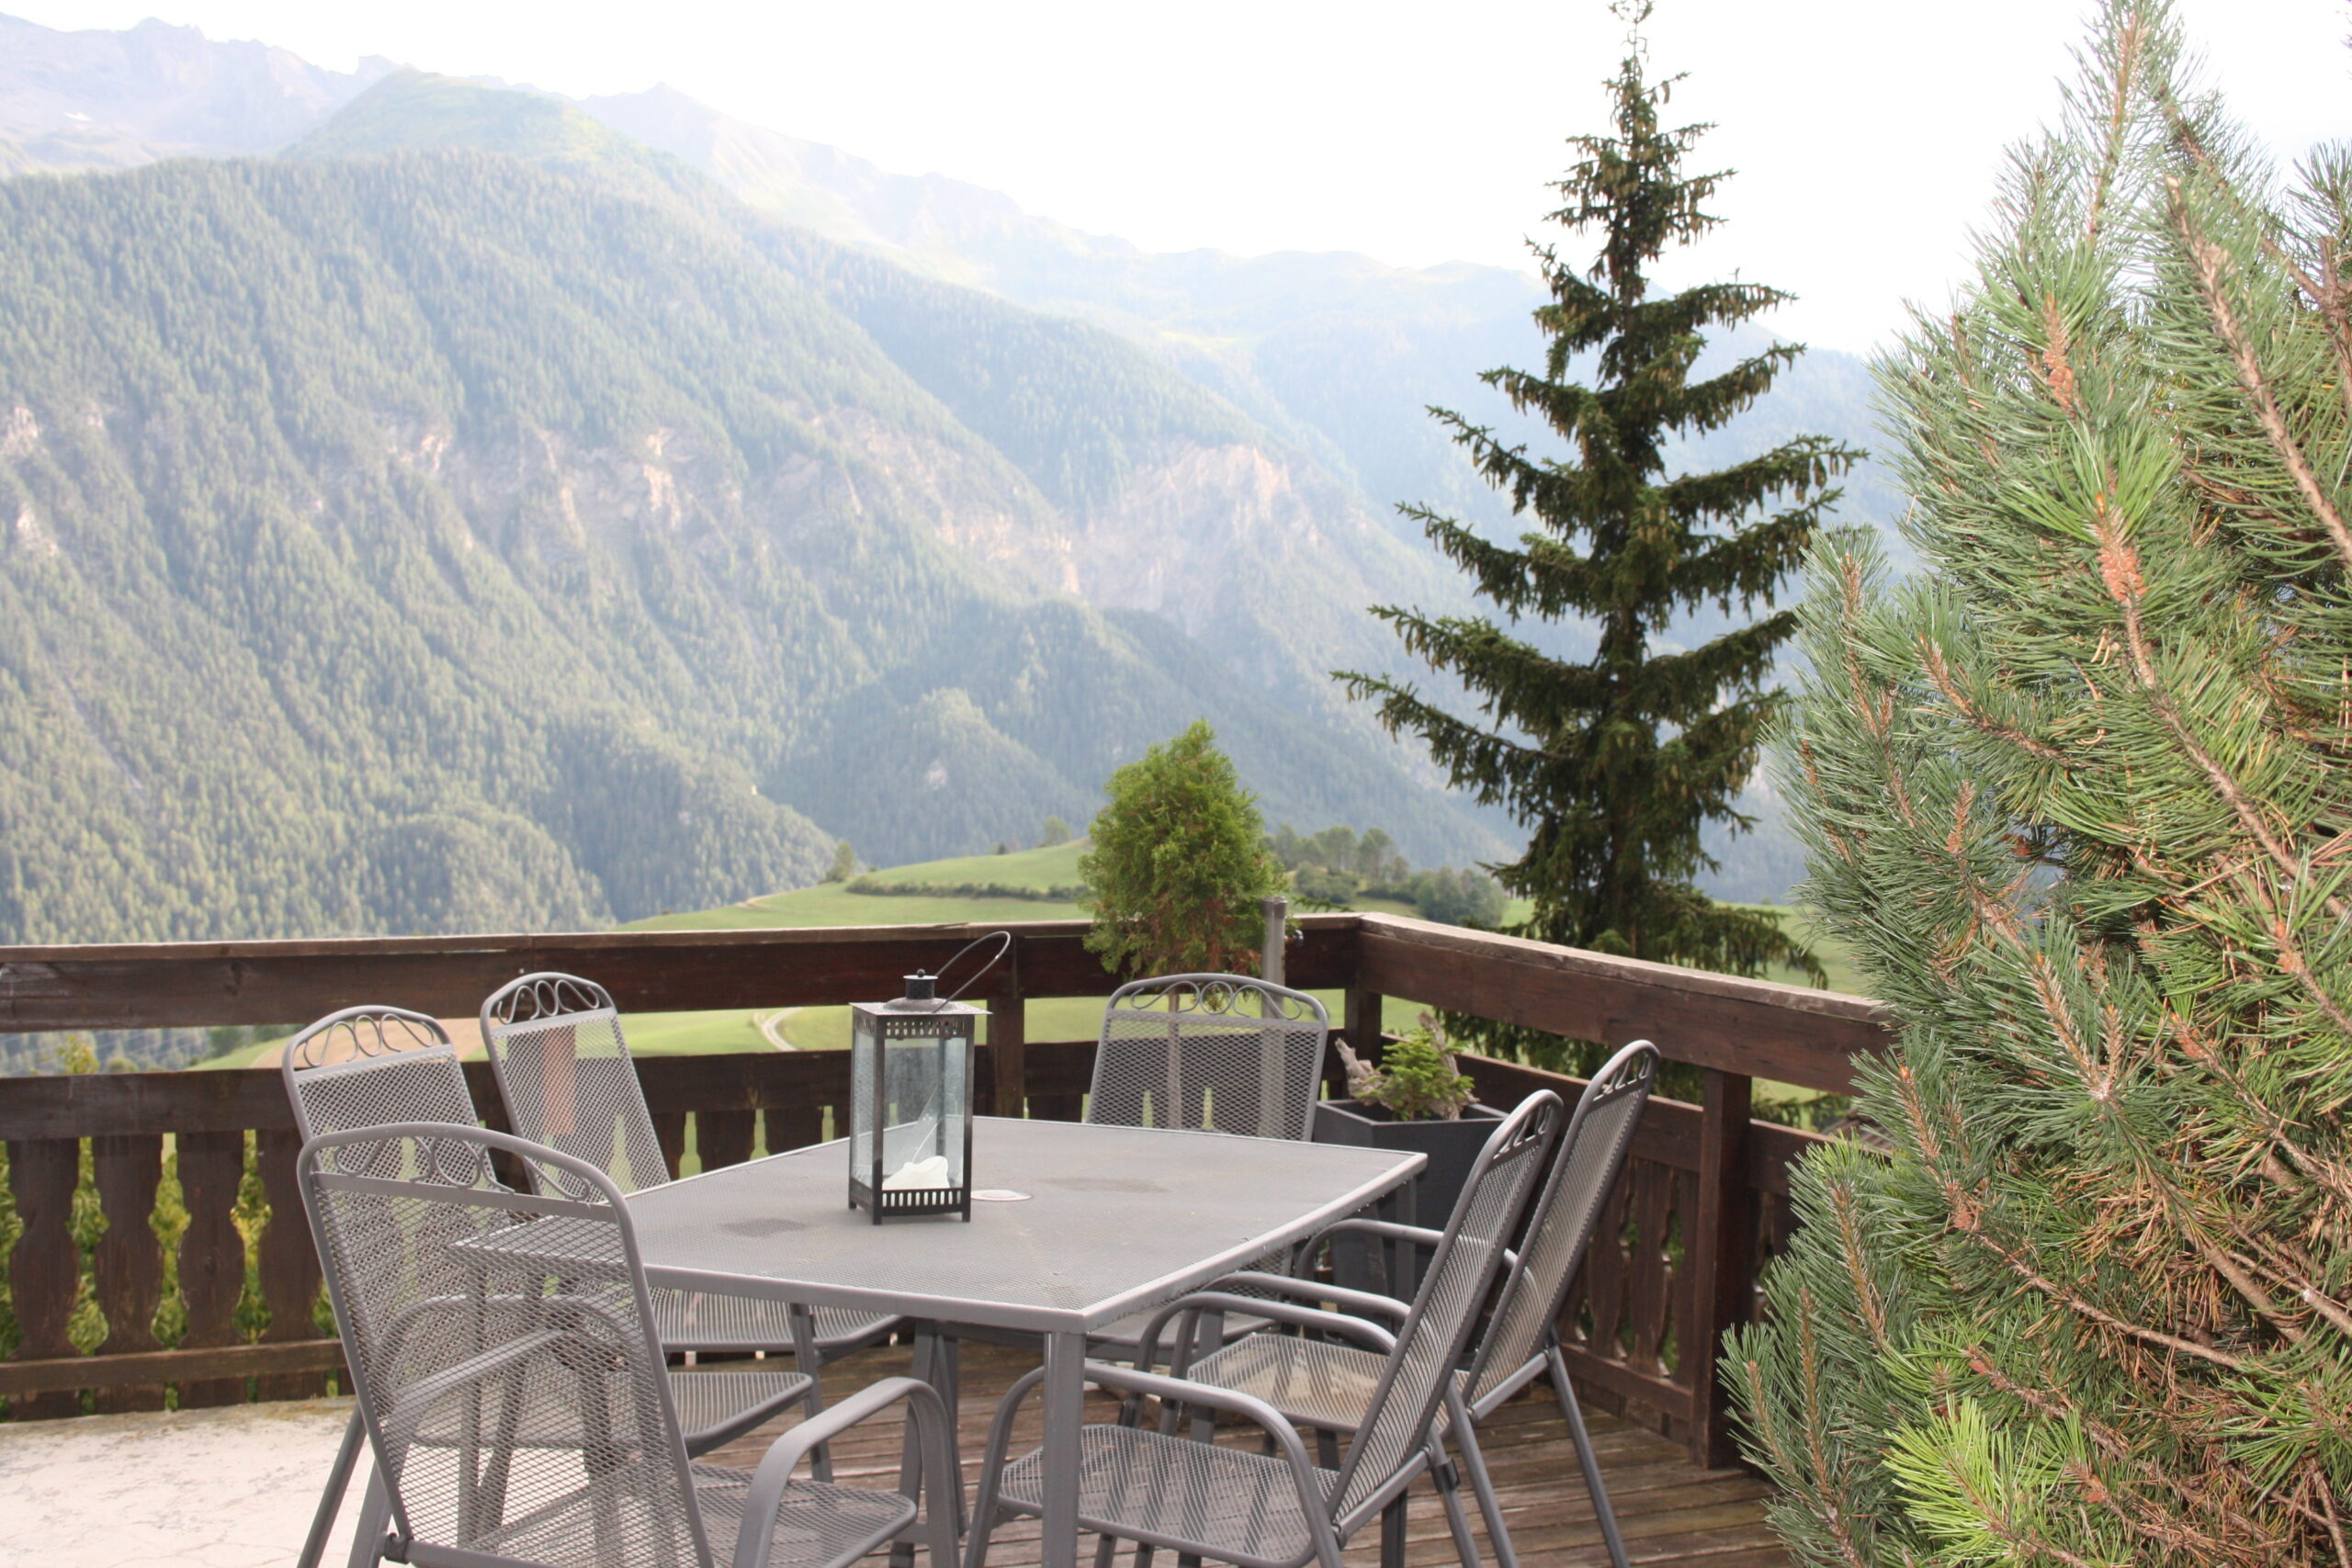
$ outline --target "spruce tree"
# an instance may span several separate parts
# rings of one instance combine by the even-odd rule
[[[1408,684],[1354,672],[1339,676],[1357,698],[1374,698],[1385,728],[1419,737],[1456,787],[1510,809],[1532,833],[1520,859],[1494,869],[1506,890],[1533,901],[1516,934],[1609,953],[1752,975],[1776,962],[1819,969],[1771,916],[1714,905],[1690,881],[1714,865],[1701,845],[1705,823],[1751,824],[1736,808],[1775,700],[1766,684],[1793,617],[1775,613],[1683,651],[1659,646],[1675,621],[1706,607],[1748,615],[1796,569],[1836,489],[1826,487],[1860,455],[1822,436],[1799,436],[1759,457],[1712,473],[1675,473],[1671,442],[1722,429],[1763,394],[1803,348],[1776,343],[1703,379],[1691,378],[1709,330],[1735,327],[1790,299],[1783,291],[1747,282],[1709,283],[1653,299],[1648,270],[1719,223],[1704,208],[1728,172],[1688,174],[1683,164],[1708,126],[1660,126],[1676,78],[1647,80],[1640,5],[1617,7],[1635,29],[1611,90],[1614,133],[1570,140],[1580,159],[1555,186],[1566,200],[1549,220],[1600,241],[1589,272],[1562,262],[1553,246],[1534,246],[1551,299],[1535,315],[1550,344],[1543,370],[1493,369],[1481,378],[1555,430],[1574,456],[1543,458],[1453,412],[1432,411],[1532,530],[1513,547],[1421,507],[1404,508],[1509,622],[1580,620],[1596,638],[1589,660],[1555,658],[1489,617],[1434,617],[1393,605],[1376,608],[1413,654],[1469,689],[1481,716],[1459,717]],[[1456,1021],[1481,1039],[1558,1059],[1545,1043]]]
[[[1853,540],[1821,549],[1802,615],[1805,674],[1775,759],[1809,845],[1809,897],[1890,1008],[1897,1040],[1859,1101],[1893,1148],[1838,1145],[1798,1171],[1799,1232],[1765,1277],[1766,1313],[1725,1359],[1752,1457],[1783,1490],[1775,1521],[1804,1562],[2256,1565],[2352,1562],[2352,156],[2337,146],[2281,179],[2185,80],[2177,28],[2163,0],[2109,0],[2060,129],[2017,154],[1973,282],[1881,365],[1924,576],[1896,584],[1874,551]]]

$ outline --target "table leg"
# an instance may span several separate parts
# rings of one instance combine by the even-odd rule
[[[1084,1334],[1057,1333],[1045,1337],[1045,1377],[1041,1393],[1044,1419],[1044,1509],[1042,1520],[1041,1568],[1077,1568],[1078,1499],[1083,1404]]]

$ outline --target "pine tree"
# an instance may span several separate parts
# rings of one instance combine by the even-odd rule
[[[1775,1522],[1804,1562],[2284,1564],[2352,1562],[2352,154],[2335,147],[2282,182],[2187,79],[2164,0],[2109,0],[2062,128],[2017,155],[1973,283],[1948,313],[1922,314],[1882,370],[1926,575],[1901,585],[1857,542],[1821,550],[1802,616],[1805,674],[1775,758],[1810,849],[1809,896],[1893,1012],[1896,1048],[1869,1071],[1860,1110],[1884,1131],[1891,1153],[1836,1145],[1799,1169],[1799,1232],[1765,1277],[1766,1314],[1726,1359],[1752,1457],[1783,1490]]]
[[[1619,6],[1634,29],[1611,91],[1615,133],[1570,140],[1581,158],[1556,186],[1566,202],[1549,220],[1601,242],[1589,273],[1535,247],[1551,299],[1535,316],[1550,341],[1543,372],[1498,368],[1481,378],[1551,425],[1575,455],[1563,462],[1536,457],[1456,413],[1435,411],[1486,478],[1538,526],[1512,548],[1422,507],[1404,508],[1506,618],[1582,619],[1597,636],[1590,659],[1553,658],[1489,618],[1434,617],[1391,605],[1376,608],[1416,657],[1459,680],[1479,700],[1480,719],[1457,717],[1405,683],[1342,672],[1353,696],[1376,699],[1384,726],[1419,737],[1456,787],[1510,809],[1532,832],[1522,856],[1495,870],[1505,889],[1533,901],[1515,933],[1595,950],[1751,975],[1776,962],[1819,968],[1772,916],[1716,906],[1690,880],[1714,864],[1701,846],[1705,823],[1750,824],[1736,808],[1776,698],[1765,687],[1793,616],[1776,613],[1682,652],[1658,646],[1676,619],[1706,607],[1747,615],[1796,569],[1836,489],[1825,488],[1860,455],[1822,436],[1804,436],[1714,473],[1675,474],[1670,442],[1722,429],[1764,393],[1803,349],[1778,343],[1701,380],[1690,376],[1710,328],[1734,328],[1791,298],[1756,283],[1714,283],[1653,299],[1647,270],[1718,224],[1705,208],[1726,173],[1687,174],[1682,164],[1708,126],[1660,127],[1676,79],[1647,80],[1640,28],[1647,5]],[[1489,1028],[1479,1038],[1551,1055],[1541,1040],[1498,1041]],[[1589,355],[1592,386],[1570,376]]]

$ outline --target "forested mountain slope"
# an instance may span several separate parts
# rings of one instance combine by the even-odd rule
[[[993,446],[806,279],[823,267],[647,184],[478,152],[420,152],[330,162],[165,164],[123,175],[0,183],[0,941],[582,924],[766,891],[809,877],[840,833],[874,859],[913,858],[1029,832],[1047,811],[1081,820],[1108,766],[1205,712],[1279,815],[1414,824],[1432,859],[1486,836],[1357,728],[1234,673],[1229,660],[1161,618],[1040,594],[1040,576],[1080,558],[1088,467],[1033,479],[1014,421]],[[1240,432],[1206,405],[1169,418],[1206,420],[1193,451]]]
[[[1228,402],[1177,374],[1159,358],[1092,324],[1022,308],[993,295],[950,284],[756,214],[681,164],[551,98],[410,72],[380,83],[287,154],[300,159],[440,146],[505,152],[604,175],[744,238],[855,322],[895,365],[1028,478],[1065,525],[956,534],[958,544],[1037,589],[1076,592],[1096,606],[1154,611],[1208,641],[1232,667],[1328,722],[1362,725],[1341,708],[1324,674],[1336,664],[1393,663],[1393,643],[1362,611],[1372,602],[1461,595],[1426,550],[1400,541],[1358,493]]]

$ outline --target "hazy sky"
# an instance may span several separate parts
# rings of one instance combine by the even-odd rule
[[[1445,6],[1279,0],[773,0],[762,5],[596,0],[515,6],[487,0],[0,0],[0,5],[51,27],[123,27],[151,14],[224,38],[258,38],[339,69],[369,53],[453,73],[493,75],[580,96],[669,84],[745,119],[849,150],[898,173],[940,172],[1010,193],[1031,210],[1156,249],[1346,249],[1411,265],[1462,259],[1523,267],[1572,132],[1599,129],[1623,30],[1600,0],[1453,0]],[[2088,0],[1664,0],[1651,26],[1655,69],[1690,73],[1675,108],[1721,124],[1701,157],[1741,171],[1717,206],[1731,223],[1702,262],[1801,294],[1771,325],[1828,345],[1865,348],[1899,322],[1902,300],[1943,299],[1992,188],[2002,148],[2052,114]],[[2178,0],[2181,13],[2242,116],[2286,155],[2352,130],[2352,14],[2342,0]]]

